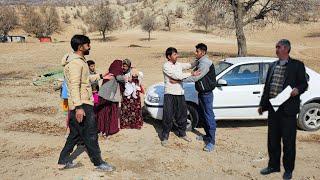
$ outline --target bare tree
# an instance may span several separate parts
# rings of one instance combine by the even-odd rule
[[[273,22],[278,19],[281,14],[285,14],[290,17],[290,11],[288,7],[295,7],[294,11],[297,11],[294,13],[299,13],[297,9],[308,6],[313,0],[308,1],[298,0],[202,0],[193,2],[195,5],[199,4],[202,6],[209,6],[216,10],[225,10],[223,18],[232,17],[233,21],[232,26],[235,30],[237,39],[238,51],[238,56],[247,56],[247,50],[246,39],[244,31],[244,27],[248,25],[255,25],[262,22]],[[215,15],[221,16],[221,12]],[[205,14],[208,12],[201,12]]]
[[[178,6],[176,9],[175,14],[176,12],[175,16],[178,18],[182,18],[184,13],[184,8],[182,6]]]
[[[43,23],[42,25],[43,19],[43,18],[38,11],[37,13],[34,7],[26,6],[25,6],[24,5],[22,14],[23,16],[23,22],[22,27],[25,32],[35,35],[37,37],[42,37],[43,27]]]
[[[52,6],[48,7],[42,7],[40,11],[43,17],[43,27],[44,33],[43,31],[43,36],[50,36],[55,32],[59,32],[61,29],[60,18],[59,16],[56,8]]]
[[[123,2],[122,4],[121,0],[117,0],[116,3],[117,5],[122,6],[123,6]]]
[[[168,31],[171,31],[171,26],[173,22],[175,19],[175,17],[172,11],[173,10],[166,9],[164,11],[163,9],[162,16],[164,20],[165,27],[169,28],[168,29]]]
[[[82,17],[81,11],[78,9],[76,11],[76,16],[80,18]]]
[[[144,19],[144,15],[145,16],[143,11],[141,10],[137,11],[135,10],[131,12],[130,15],[130,25],[133,27],[137,25],[140,25],[142,20]]]
[[[86,27],[82,25],[80,25],[79,27],[78,25],[78,29],[81,31],[82,35],[86,35],[88,31]]]
[[[110,8],[108,4],[104,3],[95,6],[91,9],[90,9],[86,15],[85,22],[90,26],[101,32],[104,42],[106,39],[106,33],[114,30],[120,26],[121,22],[120,18],[118,14],[115,10]]]
[[[295,3],[287,3],[285,8],[280,11],[278,19],[281,21],[288,23],[294,23],[298,24],[303,22],[312,21],[316,21],[317,18],[319,18],[318,13],[319,13],[320,1],[318,0],[308,0],[308,3],[303,0],[296,0]]]
[[[142,30],[146,31],[147,33],[148,31],[148,41],[150,41],[150,35],[152,31],[156,30],[156,20],[155,22],[156,17],[152,15],[149,12],[144,18],[142,21],[141,26]]]
[[[205,32],[208,33],[208,31],[209,27],[213,25],[215,21],[215,16],[214,12],[215,10],[212,6],[212,4],[208,4],[204,3],[200,5],[199,5],[194,12],[194,17],[193,21],[196,25],[201,26],[202,26],[205,28]]]
[[[0,7],[0,34],[7,36],[9,32],[15,28],[18,24],[18,18],[14,9],[10,7],[9,7],[4,6]]]
[[[59,32],[61,28],[59,16],[55,7],[46,7],[48,6],[43,7],[38,11],[33,7],[25,6],[25,7],[22,13],[23,15],[23,22],[22,26],[23,30],[29,33],[33,34],[37,37],[46,37],[50,36],[55,32]]]
[[[67,13],[63,15],[62,18],[63,22],[67,24],[70,24],[71,22],[70,17],[71,16]]]

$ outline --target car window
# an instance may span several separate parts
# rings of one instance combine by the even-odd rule
[[[214,63],[215,71],[216,75],[218,75],[223,71],[225,70],[233,64],[222,61],[220,61],[218,62],[215,64]]]
[[[267,73],[270,66],[270,63],[265,63],[263,64],[262,65],[262,78],[261,82],[263,85],[266,81]]]
[[[228,86],[250,85],[260,84],[259,83],[259,64],[244,64],[246,65],[241,65],[237,66],[224,75],[222,78],[223,79],[227,81]]]

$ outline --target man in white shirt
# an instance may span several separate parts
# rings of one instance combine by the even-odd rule
[[[166,146],[168,142],[169,134],[173,126],[173,119],[175,119],[177,127],[178,135],[183,139],[191,143],[191,139],[186,135],[187,117],[187,105],[185,101],[183,85],[181,80],[186,78],[190,76],[196,76],[200,74],[200,72],[196,71],[191,74],[189,73],[183,73],[183,69],[184,70],[190,69],[196,66],[196,62],[192,63],[181,63],[177,62],[178,57],[178,53],[176,48],[170,47],[166,50],[165,54],[168,61],[163,65],[163,69],[165,89],[164,97],[163,116],[163,127],[161,143],[164,146]],[[171,83],[170,79],[181,81],[177,83]]]

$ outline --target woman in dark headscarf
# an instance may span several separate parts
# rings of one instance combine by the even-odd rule
[[[103,80],[102,86],[101,86],[98,95],[99,93],[99,103],[96,109],[97,121],[98,129],[99,133],[102,133],[102,135],[106,136],[114,134],[118,132],[119,130],[119,103],[121,100],[121,93],[120,89],[119,82],[124,81],[122,74],[123,74],[122,67],[122,61],[120,60],[116,60],[110,65],[109,69],[109,73],[113,74],[115,78],[110,80]]]
[[[122,96],[120,116],[120,128],[122,129],[126,128],[137,129],[141,129],[143,122],[141,107],[141,104],[140,91],[136,91],[137,98],[132,98],[128,99],[123,93],[124,87],[124,83],[121,83],[122,89],[121,87],[122,92]],[[132,77],[132,81],[137,84],[139,84],[139,81],[137,75],[132,72],[131,61],[127,59],[124,59],[122,63],[123,74],[127,74],[129,73],[133,75]]]

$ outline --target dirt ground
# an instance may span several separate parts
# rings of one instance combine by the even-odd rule
[[[265,121],[228,121],[218,122],[217,137],[217,144],[214,152],[208,153],[202,151],[203,144],[195,140],[196,135],[204,131],[200,128],[187,134],[193,139],[192,143],[187,143],[177,137],[172,133],[169,140],[169,147],[161,147],[157,132],[161,131],[161,122],[146,116],[144,127],[140,130],[122,130],[117,134],[105,139],[99,140],[103,158],[108,162],[116,166],[116,171],[112,173],[96,172],[85,153],[78,157],[78,168],[61,171],[56,168],[59,153],[65,142],[65,115],[61,112],[59,93],[54,91],[50,85],[38,86],[32,86],[32,79],[41,73],[61,68],[59,63],[62,56],[71,50],[69,43],[70,35],[67,40],[65,35],[55,35],[62,42],[52,43],[40,43],[33,41],[21,44],[0,44],[0,100],[1,104],[0,119],[0,169],[1,179],[152,179],[278,179],[282,178],[282,173],[277,173],[264,177],[259,174],[260,169],[267,165],[267,129]],[[152,42],[145,41],[147,34],[137,30],[112,32],[108,42],[93,40],[91,53],[88,59],[95,59],[99,71],[106,71],[113,59],[131,58],[135,66],[145,74],[144,83],[146,87],[164,80],[160,69],[164,61],[164,52],[167,47],[174,46],[181,52],[192,52],[196,43],[203,42],[207,44],[210,52],[220,52],[226,54],[236,52],[236,42],[233,35],[202,34],[185,31],[173,32],[167,32],[161,31],[152,33]],[[308,67],[320,72],[320,37],[307,37],[319,32],[320,23],[305,26],[287,25],[280,25],[253,32],[247,32],[249,54],[268,56],[274,56],[274,48],[276,41],[283,37],[291,40],[293,45],[291,56],[303,60]],[[320,179],[320,131],[314,132],[306,132],[298,130],[296,166],[294,173],[294,179],[303,179],[307,180]],[[93,39],[98,38],[98,34],[88,34]],[[187,61],[192,59],[183,57],[182,61]],[[211,57],[215,62],[220,57]],[[138,45],[143,47],[128,47],[131,45]]]

